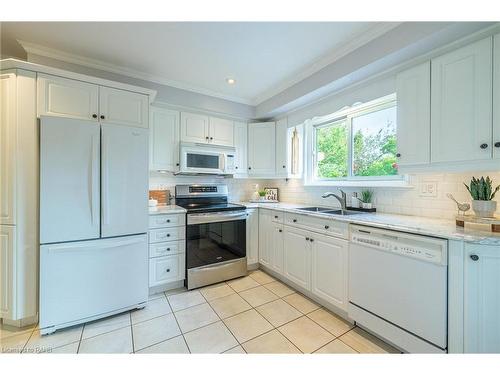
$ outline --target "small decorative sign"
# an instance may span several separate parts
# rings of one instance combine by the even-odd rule
[[[265,200],[267,200],[277,202],[278,200],[278,188],[264,188],[265,194]]]

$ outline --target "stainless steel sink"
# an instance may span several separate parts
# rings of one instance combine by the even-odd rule
[[[329,211],[333,210],[331,208],[319,207],[306,207],[304,208],[296,208],[299,210],[311,212],[322,212]]]
[[[339,209],[335,210],[330,209],[332,208],[318,207],[306,207],[304,208],[297,208],[297,210],[319,213],[329,215],[338,215],[342,216],[349,215],[364,213],[360,211],[342,210]]]

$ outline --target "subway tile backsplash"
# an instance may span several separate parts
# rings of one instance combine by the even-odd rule
[[[415,174],[409,175],[410,188],[371,188],[374,192],[374,203],[378,212],[420,216],[436,218],[453,219],[457,212],[455,203],[445,195],[450,192],[459,202],[470,202],[471,198],[462,182],[469,183],[472,176],[490,176],[496,187],[500,182],[500,172],[493,172],[485,173],[476,173],[422,174]],[[206,183],[224,183],[228,185],[231,201],[244,201],[249,199],[255,189],[255,184],[259,184],[260,188],[269,187],[279,187],[279,197],[282,202],[298,203],[308,205],[317,205],[339,207],[338,202],[333,198],[322,199],[321,195],[325,192],[335,190],[335,187],[313,186],[304,186],[302,180],[291,179],[287,181],[283,179],[268,180],[246,179],[226,179],[207,177],[190,177],[155,174],[150,176],[150,189],[169,188],[173,193],[175,184]],[[434,196],[421,196],[422,186],[429,182],[434,183],[437,189]],[[354,191],[360,192],[361,188],[342,188],[350,197]],[[500,199],[500,192],[495,199]],[[496,213],[500,215],[500,209]]]

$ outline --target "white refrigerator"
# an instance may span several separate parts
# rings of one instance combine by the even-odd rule
[[[51,333],[58,329],[82,323],[143,306],[148,299],[148,243],[147,239],[148,211],[148,129],[106,124],[91,121],[42,116],[40,120],[40,328],[42,334]]]

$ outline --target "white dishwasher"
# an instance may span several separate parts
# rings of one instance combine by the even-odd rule
[[[393,343],[405,351],[412,353],[446,353],[447,343],[447,240],[355,225],[351,225],[351,243],[349,255],[349,296],[348,315],[359,325],[366,328]]]

